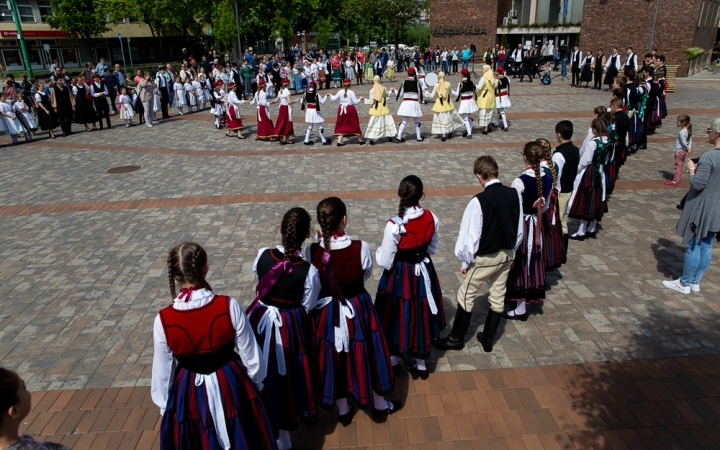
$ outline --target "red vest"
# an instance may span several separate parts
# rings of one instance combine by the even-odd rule
[[[364,272],[361,259],[362,241],[353,239],[347,248],[331,250],[331,262],[335,277],[343,292],[346,298],[354,297],[364,290]],[[311,263],[317,268],[321,278],[322,286],[320,296],[322,298],[330,295],[330,290],[328,278],[322,263],[322,259],[325,249],[318,244],[311,245]]]
[[[215,295],[212,300],[202,307],[190,310],[177,310],[170,306],[164,308],[159,312],[161,321],[165,332],[167,343],[175,356],[179,357],[216,352],[234,342],[235,336],[235,330],[232,324],[229,308],[230,297]]]
[[[431,241],[435,232],[435,227],[433,215],[429,210],[424,210],[422,215],[416,218],[410,219],[404,227],[407,233],[401,235],[400,241],[398,244],[398,250],[407,250],[427,246]]]

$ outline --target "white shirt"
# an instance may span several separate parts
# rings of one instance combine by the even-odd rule
[[[369,244],[365,241],[361,241],[361,266],[364,272],[363,277],[363,281],[366,281],[372,277],[373,259]],[[331,250],[337,250],[346,248],[350,246],[352,242],[352,238],[346,234],[338,237],[331,237],[330,242],[330,246]],[[316,237],[317,242],[324,248],[324,242],[322,238]],[[310,255],[310,251],[311,245],[308,245],[305,250],[306,255]]]
[[[284,105],[289,106],[289,100],[291,96],[290,91],[288,88],[283,88],[278,95],[278,96],[280,100],[280,105]]]
[[[345,89],[340,89],[336,94],[331,96],[329,100],[335,101],[339,101],[341,105],[346,104],[357,105],[360,101],[352,90],[350,89],[347,90],[347,97],[345,97]]]
[[[267,107],[270,105],[267,101],[267,93],[263,90],[259,90],[261,91],[256,92],[253,99],[250,103],[252,105],[257,105],[258,107],[263,106]]]
[[[92,95],[94,98],[98,98],[103,94],[105,94],[105,97],[109,95],[108,91],[107,86],[102,84],[102,83],[99,85],[95,83],[92,83],[91,87]]]
[[[520,48],[516,48],[512,53],[511,58],[517,62],[522,62],[523,52],[524,51]]]
[[[474,196],[468,204],[463,215],[459,234],[454,251],[455,256],[461,261],[463,269],[466,269],[475,262],[475,255],[479,247],[482,232],[483,222],[483,212],[479,200]],[[519,204],[520,206],[518,228],[515,249],[519,248],[522,242],[523,236],[523,226],[522,199],[518,191]],[[500,180],[495,179],[488,182],[485,187],[495,184],[500,183]]]
[[[305,280],[303,297],[301,303],[304,308],[308,311],[314,309],[317,302],[321,286],[321,280],[317,268],[311,264]],[[270,249],[268,247],[263,247],[258,252],[258,254],[253,264],[253,272],[257,274],[257,265],[260,258],[265,251]],[[275,247],[282,253],[284,253],[284,248],[281,244]],[[299,257],[304,258],[301,252],[296,252]]]
[[[173,84],[173,89],[176,93],[177,94],[179,92],[183,92],[183,86],[181,83],[177,82]]]
[[[245,100],[241,100],[237,97],[237,93],[234,91],[230,91],[227,96],[227,101],[228,105],[231,105],[237,108],[240,104],[246,103],[246,101]]]
[[[638,65],[637,64],[637,56],[635,53],[631,53],[627,56],[625,65],[637,69]]]
[[[582,52],[579,50],[574,50],[572,54],[571,62],[574,63],[577,59],[578,64],[582,62],[583,58]]]
[[[230,299],[230,321],[235,331],[235,350],[239,355],[251,380],[257,385],[261,384],[266,375],[259,346],[256,341],[253,328],[239,304],[235,299]],[[167,403],[170,380],[175,368],[175,362],[172,352],[168,346],[164,329],[158,313],[154,321],[153,329],[154,349],[151,386],[151,396],[154,403],[164,412]],[[215,295],[207,289],[200,289],[192,291],[189,301],[185,301],[175,298],[172,305],[173,309],[184,311],[199,308],[210,302]]]
[[[387,270],[392,269],[397,248],[401,237],[400,228],[396,223],[391,220],[386,225],[383,240],[381,245],[376,252],[376,260],[377,264]],[[430,255],[435,254],[437,250],[439,241],[438,233],[439,225],[439,220],[435,214],[431,212],[434,222],[434,233],[426,251]],[[424,212],[423,207],[407,207],[402,220],[414,219],[421,216]]]
[[[557,174],[557,186],[558,194],[561,193],[561,186],[560,181],[562,174],[563,169],[566,161],[563,155],[559,152],[555,152],[552,156],[552,162],[558,167]]]
[[[608,69],[612,62],[614,56],[615,58],[615,65],[614,63],[615,68],[619,70],[621,65],[620,60],[619,54],[615,53],[614,53],[609,56],[605,65],[605,69]]]
[[[579,163],[578,170],[578,174],[582,173],[593,160],[595,150],[597,149],[597,145],[595,141],[596,137],[593,137],[587,144],[583,144],[583,149],[581,149],[581,157]],[[607,143],[607,138],[603,136],[601,139],[603,143]]]

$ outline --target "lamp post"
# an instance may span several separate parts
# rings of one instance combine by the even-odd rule
[[[238,2],[238,1],[239,0],[235,0],[234,5],[235,9],[236,21],[236,28],[238,44],[238,60],[239,62],[242,58],[242,53],[241,38],[239,26]]]
[[[8,0],[8,5],[12,13],[13,19],[15,23],[17,30],[17,36],[21,49],[21,51],[24,62],[28,76],[28,78],[32,78],[33,74],[30,59],[29,60],[26,44],[24,38],[15,0]]]
[[[654,34],[656,26],[660,0],[656,0],[656,6],[653,23],[651,33],[649,45],[648,53],[651,53],[653,46]]]

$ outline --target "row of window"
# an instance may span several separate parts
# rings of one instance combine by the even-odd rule
[[[49,0],[35,0],[34,2],[30,0],[16,0],[19,17],[22,22],[47,22],[47,17],[52,16],[52,10]],[[13,21],[12,13],[8,6],[7,2],[0,2],[0,21],[9,22]],[[38,17],[36,17],[33,6],[33,2],[36,5],[38,13]]]

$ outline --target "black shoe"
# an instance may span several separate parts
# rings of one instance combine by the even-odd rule
[[[304,145],[314,145],[314,141],[311,140],[309,141],[304,142]]]
[[[463,137],[466,139],[472,139],[472,135],[468,135]]]
[[[420,142],[424,141],[424,138],[421,138],[417,139],[418,142]]]
[[[468,135],[468,132],[466,131],[465,131],[462,136],[465,137],[469,136]]]
[[[588,238],[596,239],[597,237],[597,231],[595,232],[586,232],[585,237]]]
[[[363,141],[359,141],[359,145],[361,145],[361,146],[365,144],[366,143],[363,139]]]
[[[399,138],[395,138],[395,142],[397,143],[401,143],[405,142],[405,139],[403,138],[397,139]]]
[[[528,317],[529,317],[529,313],[526,311],[524,314],[520,315],[514,315],[510,316],[507,312],[505,312],[501,316],[509,320],[512,320],[527,321]]]
[[[377,423],[384,423],[387,419],[388,415],[393,414],[400,410],[402,407],[402,402],[395,400],[397,401],[387,401],[391,406],[387,409],[383,410],[379,410],[373,407],[371,411],[371,420]]]
[[[429,372],[427,368],[422,370],[418,368],[417,364],[414,364],[410,371],[412,374],[418,377],[423,380],[427,380],[429,377]]]
[[[370,140],[368,141],[369,145],[375,145],[374,140]]]
[[[503,315],[492,310],[489,310],[486,319],[483,331],[477,333],[476,337],[485,352],[490,353],[493,349],[493,342],[501,319]]]
[[[343,415],[338,415],[338,420],[340,424],[344,427],[345,427],[349,426],[352,421],[353,418],[356,411],[356,409],[351,405],[349,405],[350,409],[348,413]]]
[[[584,235],[579,235],[576,233],[577,234],[570,235],[569,238],[570,240],[583,241],[584,241],[586,236]]]
[[[438,340],[432,343],[437,348],[443,350],[459,350],[464,348],[464,336],[468,330],[472,315],[472,313],[466,311],[458,304],[452,328],[447,337]]]
[[[487,130],[483,130],[482,133],[483,135],[487,135],[488,133],[488,131]]]
[[[399,364],[398,365],[392,366],[393,372],[396,377],[399,376],[403,376],[407,374],[405,370],[403,368],[404,366]]]
[[[346,145],[345,143],[341,143],[340,142],[336,143],[336,145],[337,147],[341,147]]]
[[[442,142],[445,142],[446,141],[446,137],[443,136],[441,139]]]
[[[321,144],[324,146],[331,145],[331,141],[330,140],[327,140]]]

